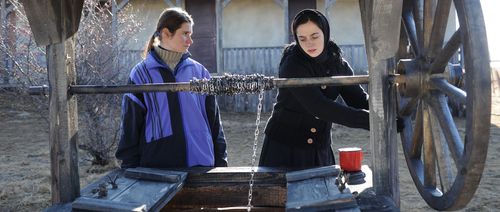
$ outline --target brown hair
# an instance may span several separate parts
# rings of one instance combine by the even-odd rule
[[[180,8],[168,8],[163,11],[159,17],[157,25],[156,30],[153,34],[150,39],[147,43],[144,49],[143,54],[144,59],[153,47],[154,39],[157,38],[161,41],[160,33],[163,28],[167,28],[170,32],[174,34],[176,30],[180,28],[183,23],[189,23],[194,24],[192,17],[184,10]]]

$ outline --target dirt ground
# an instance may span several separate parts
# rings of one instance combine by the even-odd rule
[[[38,111],[30,107],[23,99],[0,95],[0,211],[39,211],[49,206],[50,202],[50,170],[48,136],[48,122],[36,115]],[[490,141],[485,170],[479,187],[474,197],[463,211],[495,211],[500,210],[500,182],[500,165],[499,161],[500,151],[500,96],[494,99]],[[229,166],[249,166],[251,162],[252,148],[254,137],[256,113],[221,113],[222,118],[228,144]],[[425,211],[430,210],[417,191],[410,176],[400,146],[399,167],[401,198],[401,211]],[[340,126],[335,126],[332,135],[334,141],[333,150],[347,146],[358,146],[363,148],[365,155],[364,164],[370,165],[369,138],[368,131],[347,128]],[[80,153],[79,170],[82,188],[87,184],[100,177],[108,170],[116,166],[102,167],[91,166],[89,162]],[[263,114],[260,129],[261,134],[269,114]],[[259,135],[257,156],[257,160],[262,142],[262,134]]]

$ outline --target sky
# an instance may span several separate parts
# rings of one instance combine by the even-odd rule
[[[485,21],[486,28],[490,55],[490,58],[493,63],[500,63],[500,27],[494,25],[495,21],[500,21],[500,0],[481,0],[481,5],[483,10],[483,14]]]

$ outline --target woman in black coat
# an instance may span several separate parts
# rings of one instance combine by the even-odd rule
[[[332,122],[354,128],[369,129],[368,95],[359,84],[349,86],[329,86],[282,88],[278,89],[277,102],[274,106],[273,112],[266,126],[264,143],[260,158],[259,166],[298,168],[308,168],[335,164],[334,156],[330,145],[331,141],[330,131]],[[298,13],[293,20],[292,26],[295,42],[285,48],[280,64],[279,77],[286,78],[297,78],[343,76],[350,76],[354,74],[348,63],[342,58],[340,49],[330,38],[329,24],[325,16],[316,10],[307,9]],[[348,105],[334,102],[340,95]]]

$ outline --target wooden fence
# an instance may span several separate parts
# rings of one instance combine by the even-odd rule
[[[221,75],[225,73],[239,74],[243,75],[256,73],[263,74],[267,76],[277,76],[279,64],[281,58],[283,47],[253,47],[251,48],[223,48],[223,70],[213,75]],[[238,94],[240,95],[229,96],[223,95],[217,97],[220,109],[223,111],[240,112],[256,112],[258,101],[258,94]],[[364,46],[362,45],[340,45],[344,57],[351,65],[356,74],[367,74],[368,66]],[[119,67],[131,67],[124,69],[122,73],[126,77],[134,65],[141,60],[140,53],[142,52],[134,50],[125,52],[118,58]],[[272,111],[272,107],[275,102],[277,90],[266,91],[263,100],[263,111],[268,112]]]
[[[226,73],[241,74],[248,74],[259,73],[268,76],[277,76],[278,74],[279,63],[282,55],[283,47],[265,47],[261,48],[223,48],[224,68],[223,72],[218,74]],[[222,111],[242,112],[256,112],[258,101],[258,94],[240,94],[233,96],[218,96],[218,100],[219,106]],[[368,69],[367,60],[364,47],[363,45],[342,45],[341,48],[343,50],[344,58],[350,63],[356,74],[366,74]],[[277,91],[275,88],[274,90],[266,91],[264,96],[262,108],[264,112],[270,112],[275,101]]]

